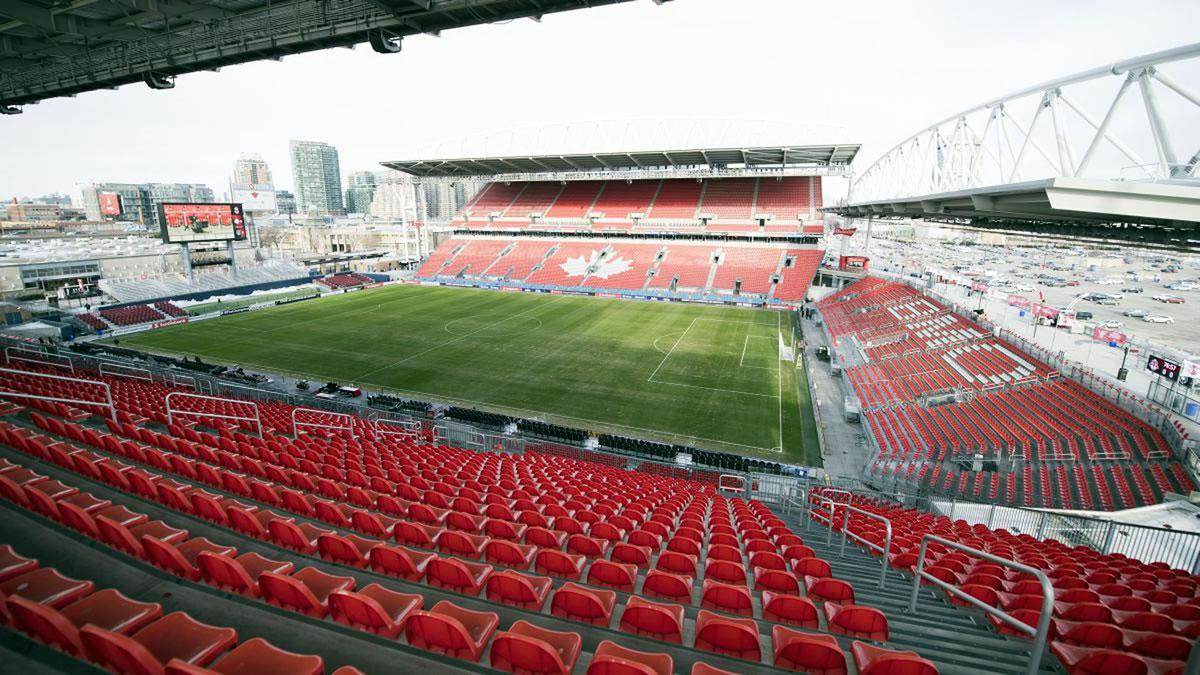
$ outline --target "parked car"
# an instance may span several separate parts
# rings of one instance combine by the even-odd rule
[[[1075,286],[1079,286],[1079,281],[1075,280],[1068,280],[1070,281],[1066,281],[1066,286],[1074,287]]]
[[[1140,294],[1144,292],[1144,289],[1141,287],[1123,287],[1121,290],[1127,293],[1131,293]]]
[[[1143,321],[1153,323],[1175,323],[1172,317],[1165,315],[1148,315],[1143,317]]]
[[[1173,295],[1157,295],[1152,298],[1159,302],[1170,304],[1182,304],[1186,301],[1182,297]]]
[[[1135,318],[1142,318],[1148,315],[1150,313],[1144,309],[1131,309],[1123,312],[1123,315],[1128,317]]]
[[[1119,305],[1120,299],[1115,297],[1110,296],[1106,296],[1093,300],[1097,304],[1111,306]]]
[[[1098,325],[1103,328],[1110,329],[1114,329],[1119,328],[1123,326],[1122,322],[1118,320],[1107,320],[1101,321]]]
[[[1090,320],[1094,318],[1093,312],[1087,311],[1077,311],[1075,314],[1075,318],[1078,320]]]

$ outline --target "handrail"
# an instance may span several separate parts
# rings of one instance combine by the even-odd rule
[[[228,419],[240,421],[253,421],[257,424],[259,437],[263,434],[263,427],[259,407],[255,401],[217,397],[176,391],[168,393],[164,398],[164,406],[166,410],[169,424],[173,424],[175,414],[218,419]],[[176,410],[171,407],[171,399],[177,396],[206,400],[239,404],[252,406],[254,413],[254,417],[221,414],[198,411]]]
[[[809,513],[813,514],[815,519],[825,523],[828,531],[826,545],[832,544],[833,528],[838,506],[848,506],[847,502],[837,502],[832,499],[821,494],[812,495],[812,499],[823,505],[827,505],[828,514],[816,509],[810,509]]]
[[[846,504],[844,512],[842,531],[842,540],[839,555],[844,558],[847,538],[851,538],[873,550],[881,553],[881,570],[879,588],[884,589],[889,565],[889,556],[893,534],[893,529],[890,519],[854,506],[850,504]],[[886,528],[885,545],[881,547],[866,539],[848,531],[850,512],[858,513],[871,519],[883,522]]]
[[[1026,671],[1027,675],[1037,675],[1045,649],[1054,600],[1054,589],[1045,573],[1038,569],[931,534],[926,534],[923,538],[914,578],[909,608],[909,613],[916,613],[922,581],[928,581],[947,593],[967,602],[1022,632],[1030,634],[1033,639],[1030,658]],[[942,545],[1033,576],[1039,581],[1042,589],[1042,605],[1037,627],[1030,626],[1002,610],[992,606],[931,575],[924,570],[928,545],[931,541]]]
[[[81,399],[72,399],[61,397],[32,394],[15,391],[0,391],[0,397],[22,398],[32,400],[42,400],[70,404],[82,404],[106,407],[109,411],[109,415],[114,422],[118,421],[117,412],[113,398],[110,385],[105,382],[73,377],[68,377],[18,369],[0,368],[0,372],[17,374],[25,376],[51,379],[84,384],[90,386],[101,387],[105,394],[106,401],[92,401]]]
[[[354,416],[344,413],[297,406],[292,409],[291,417],[293,434],[298,436],[300,427],[308,427],[333,430],[334,431],[349,431],[351,439],[356,438],[354,428]],[[316,413],[320,415],[328,415],[346,419],[346,426],[335,426],[331,424],[327,424],[315,422],[303,422],[298,419],[297,413]]]

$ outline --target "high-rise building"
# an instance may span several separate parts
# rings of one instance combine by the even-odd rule
[[[363,214],[369,213],[372,201],[375,195],[376,189],[381,181],[381,172],[365,171],[356,171],[348,175],[348,187],[346,191],[345,205],[347,212]]]
[[[343,198],[338,154],[336,148],[325,143],[291,140],[290,149],[294,186],[298,210],[303,213],[312,212],[337,215],[345,213]]]
[[[89,220],[108,219],[127,222],[142,222],[153,228],[159,228],[158,205],[165,202],[210,203],[215,201],[214,191],[204,184],[158,183],[135,184],[131,183],[98,183],[85,186],[82,190],[82,201],[85,213]],[[105,214],[101,212],[100,195],[105,193],[114,193],[120,197],[121,214]]]
[[[485,183],[473,181],[458,181],[453,183],[445,182],[435,182],[424,185],[426,216],[431,223],[442,224],[450,222],[458,211],[462,209],[478,192]]]
[[[372,218],[397,223],[410,224],[420,220],[416,185],[411,176],[395,170],[387,170],[378,174],[379,183],[376,187],[369,213]]]
[[[283,190],[277,190],[276,195],[277,209],[279,213],[286,214],[293,214],[297,211],[296,199],[295,195],[291,192]]]
[[[231,183],[238,185],[273,185],[272,175],[268,165],[258,154],[244,154],[236,161]]]

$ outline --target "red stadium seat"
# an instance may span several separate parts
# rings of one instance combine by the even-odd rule
[[[538,573],[574,581],[580,580],[583,568],[586,563],[586,558],[581,555],[564,553],[557,550],[543,548],[536,553],[534,568]]]
[[[49,606],[17,596],[6,599],[7,608],[17,627],[44,643],[61,649],[76,656],[83,656],[83,648],[78,629],[90,625],[106,630],[127,635],[134,633],[162,616],[161,604],[153,603],[144,603],[133,601],[114,589],[107,589],[92,594],[57,611]]]
[[[410,612],[423,608],[424,598],[420,595],[395,592],[375,583],[356,591],[337,590],[331,593],[328,599],[331,617],[339,623],[396,639],[403,628],[404,623]]]
[[[672,675],[674,670],[673,659],[669,654],[643,652],[623,647],[614,642],[606,640],[599,643],[585,675]]]
[[[829,632],[882,642],[888,641],[888,624],[886,616],[880,611],[874,608],[850,604],[842,605],[832,602],[825,602],[824,607]]]
[[[88,659],[113,671],[132,674],[161,674],[166,663],[175,659],[187,664],[205,666],[236,642],[237,633],[234,629],[210,626],[196,621],[184,612],[175,612],[160,619],[139,631],[131,637],[90,625],[84,626],[79,633]]]
[[[612,612],[616,602],[616,593],[612,591],[585,588],[574,583],[569,582],[557,589],[551,602],[551,613],[556,616],[601,626],[609,626]]]
[[[499,617],[495,613],[471,611],[457,606],[447,601],[441,601],[428,611],[417,610],[410,613],[404,629],[406,639],[411,646],[440,653],[474,662],[478,661],[483,649],[498,625]]]
[[[324,662],[320,656],[298,654],[278,648],[261,638],[254,638],[239,645],[225,655],[208,669],[198,668],[177,659],[172,659],[166,666],[166,675],[203,675],[207,673],[216,673],[220,675],[257,675],[261,673],[271,673],[275,675],[319,675],[324,672]],[[346,669],[339,669],[338,673]]]
[[[657,598],[671,600],[691,604],[694,579],[686,575],[669,573],[660,570],[652,569],[647,572],[643,585],[642,593],[647,596]]]
[[[618,563],[602,559],[593,562],[588,571],[587,578],[587,584],[612,588],[624,592],[633,593],[638,575],[637,566]]]
[[[452,558],[443,558],[435,557],[429,561],[426,572],[426,582],[435,587],[448,588],[469,595],[478,595],[484,584],[492,573],[493,566],[482,563],[475,563]]]
[[[1056,641],[1051,643],[1050,651],[1058,658],[1069,675],[1146,675],[1149,671],[1147,662],[1137,655],[1117,650],[1075,646]]]
[[[637,596],[630,596],[621,617],[619,626],[622,631],[634,634],[647,636],[668,642],[682,644],[685,608],[681,605],[654,602]]]
[[[504,672],[530,674],[569,675],[573,669],[582,647],[582,639],[578,633],[555,631],[541,628],[519,619],[506,631],[498,633],[492,643],[490,654],[491,667]]]
[[[696,626],[695,648],[750,660],[757,661],[762,657],[757,624],[753,619],[726,618],[702,609],[697,615]]]
[[[853,603],[855,598],[853,588],[848,582],[832,578],[817,578],[810,576],[805,576],[805,585],[808,597],[815,600],[842,603]]]
[[[784,626],[777,625],[772,628],[772,642],[774,649],[774,663],[777,667],[819,675],[845,675],[847,671],[846,658],[836,639],[828,635],[820,635],[793,630]]]
[[[491,575],[486,581],[486,595],[489,600],[523,608],[541,611],[553,586],[553,580],[548,577],[531,575],[509,570],[502,570]]]
[[[258,580],[264,599],[270,603],[294,611],[320,618],[325,617],[329,613],[328,598],[334,591],[354,590],[356,583],[354,578],[329,575],[314,567],[306,567],[289,576],[271,572],[265,572],[259,576]]]
[[[19,596],[36,603],[59,609],[92,593],[94,586],[93,582],[75,580],[61,574],[53,568],[39,568],[11,578],[0,585],[0,597],[8,597]]]
[[[410,581],[416,581],[422,579],[425,575],[429,561],[437,556],[432,553],[418,551],[401,546],[392,546],[378,545],[370,551],[370,564],[372,569],[380,573]]]
[[[751,594],[747,586],[736,584],[728,584],[710,579],[705,579],[702,586],[701,597],[701,606],[708,609],[712,609],[744,616],[750,616],[754,613]]]
[[[484,547],[485,559],[491,563],[522,569],[526,569],[530,567],[537,552],[537,546],[518,544],[511,541],[500,539],[491,539]]]
[[[814,629],[819,627],[820,619],[815,605],[808,598],[784,593],[778,593],[764,590],[762,594],[763,618],[769,621],[795,626]]]

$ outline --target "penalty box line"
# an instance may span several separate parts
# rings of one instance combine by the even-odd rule
[[[775,394],[766,394],[732,389],[658,380],[654,379],[656,375],[662,367],[667,362],[674,351],[684,340],[697,321],[709,321],[725,323],[742,323],[750,325],[758,322],[733,321],[695,317],[667,352],[658,365],[646,380],[649,383],[721,392],[738,395],[752,396],[780,401],[781,406],[782,392]],[[767,370],[771,368],[756,366],[744,366],[760,368]],[[742,357],[744,358],[745,348],[744,344]],[[747,343],[751,336],[747,335]]]

